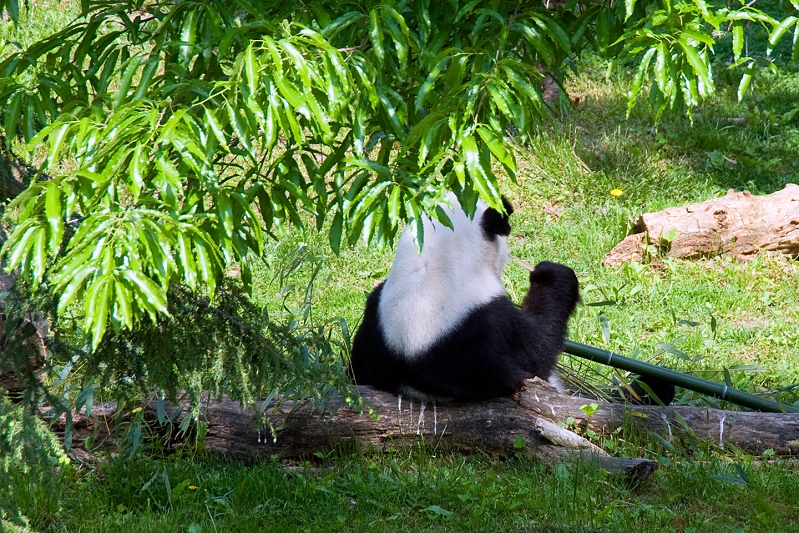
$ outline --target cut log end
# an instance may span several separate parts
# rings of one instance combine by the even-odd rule
[[[761,252],[775,252],[799,259],[799,185],[789,183],[783,190],[764,196],[754,196],[748,191],[735,192],[731,190],[723,197],[681,207],[671,208],[643,215],[636,221],[635,228],[636,233],[627,237],[609,252],[602,262],[606,267],[630,261],[641,261],[647,254],[647,245],[669,250],[668,254],[674,257],[690,259],[728,254],[742,260],[751,259]]]

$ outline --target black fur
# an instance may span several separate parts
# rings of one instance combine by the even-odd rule
[[[673,400],[675,396],[675,385],[671,383],[649,376],[639,376],[634,382],[629,385],[629,390],[623,386],[619,386],[619,389],[612,394],[612,398],[617,401],[641,405],[658,405],[658,402],[641,386],[641,382],[645,384],[663,405],[669,405]]]
[[[510,234],[511,228],[509,221],[509,217],[513,212],[513,208],[509,201],[504,197],[502,197],[503,206],[505,210],[504,214],[499,212],[492,208],[486,209],[481,218],[480,223],[483,233],[487,240],[494,240],[496,235],[507,236]]]
[[[507,296],[500,296],[471,312],[461,324],[444,336],[425,353],[417,358],[409,360],[396,353],[386,344],[379,319],[378,308],[382,286],[378,286],[368,297],[363,321],[354,339],[350,371],[351,376],[358,385],[369,385],[395,393],[401,393],[409,388],[432,397],[477,400],[509,395],[521,389],[523,380],[536,376],[546,380],[550,377],[563,346],[568,319],[579,299],[578,281],[572,269],[555,263],[541,262],[530,275],[531,286],[520,310]],[[497,228],[492,221],[488,227]]]

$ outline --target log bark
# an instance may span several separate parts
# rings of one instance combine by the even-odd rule
[[[36,169],[26,164],[5,149],[5,138],[0,135],[0,201],[7,201],[13,199],[27,188],[32,178],[36,173]]]
[[[43,365],[48,356],[48,352],[45,340],[49,331],[49,325],[47,319],[38,312],[26,312],[23,317],[13,317],[9,319],[5,312],[6,299],[0,299],[0,394],[6,393],[13,399],[19,396],[28,385],[28,380],[36,379],[36,375]],[[0,267],[0,292],[6,294],[5,298],[9,298],[9,293],[14,293],[15,275],[4,274]]]
[[[656,432],[669,441],[675,437],[690,434],[698,440],[710,441],[721,447],[728,443],[751,453],[758,454],[770,449],[781,455],[799,455],[799,414],[728,411],[704,407],[672,406],[663,408],[655,406],[635,406],[613,403],[598,403],[600,408],[589,417],[579,408],[591,402],[585,399],[562,394],[551,387],[528,381],[525,388],[516,395],[516,400],[521,408],[552,420],[564,420],[572,416],[580,429],[590,429],[602,435],[609,435],[620,427],[634,431],[638,428]]]
[[[202,405],[202,415],[208,423],[208,431],[203,440],[203,448],[246,463],[278,456],[287,460],[311,457],[315,452],[328,450],[337,445],[349,443],[360,447],[401,448],[425,443],[428,449],[454,449],[464,452],[476,451],[503,456],[521,453],[537,457],[546,463],[561,461],[580,461],[635,480],[644,480],[658,467],[657,462],[645,459],[612,457],[586,439],[518,405],[514,399],[503,398],[482,402],[422,406],[418,400],[403,399],[369,387],[359,387],[361,395],[375,413],[358,412],[344,405],[332,412],[313,413],[308,405],[296,406],[287,401],[268,414],[273,427],[282,427],[274,439],[268,429],[257,422],[258,418],[253,408],[242,408],[239,402],[227,398],[211,399]],[[95,443],[105,441],[113,454],[114,444],[107,431],[114,426],[117,415],[115,402],[93,405],[91,418],[87,419],[83,413],[72,414],[74,422],[72,456],[82,462],[93,462],[93,457],[82,446],[91,433]],[[157,421],[157,400],[151,400],[145,407],[145,417],[153,422]],[[53,422],[53,428],[63,436],[64,417]],[[167,415],[178,407],[167,402],[165,409]],[[177,425],[188,415],[184,412],[173,421]]]
[[[598,467],[639,479],[646,478],[658,465],[653,461],[612,457],[570,429],[591,429],[601,435],[608,435],[621,426],[623,431],[654,430],[669,440],[689,432],[698,440],[708,439],[720,446],[730,443],[755,454],[770,449],[781,455],[799,455],[799,415],[723,411],[700,407],[645,407],[603,403],[589,418],[580,408],[593,401],[562,394],[545,382],[536,379],[528,381],[523,389],[513,397],[475,403],[428,404],[422,411],[420,401],[397,397],[368,387],[359,387],[363,398],[376,414],[360,413],[343,405],[335,411],[315,413],[306,405],[299,407],[286,402],[269,415],[274,427],[285,426],[274,440],[268,430],[258,430],[256,411],[224,397],[210,400],[202,405],[203,417],[208,421],[208,432],[203,441],[204,448],[246,462],[278,455],[285,459],[308,457],[342,443],[375,448],[416,446],[423,441],[429,450],[442,449],[478,451],[505,456],[524,452],[547,462],[570,460],[594,461]],[[93,431],[113,427],[116,404],[94,405],[92,420],[75,414],[74,454],[86,458],[80,443]],[[156,420],[157,404],[154,399],[144,407],[147,418]],[[571,416],[575,424],[568,429],[562,425]],[[174,421],[178,424],[187,414],[183,414]],[[167,414],[176,407],[167,404]]]
[[[671,208],[642,215],[636,222],[634,232],[608,253],[602,264],[607,266],[627,261],[641,261],[645,255],[647,244],[668,250],[669,255],[680,258],[697,258],[729,253],[740,259],[748,259],[763,251],[775,252],[799,258],[799,185],[789,183],[783,190],[764,196],[754,196],[747,191],[737,192],[731,190],[723,197],[681,207]],[[677,235],[669,242],[665,237],[675,230]]]

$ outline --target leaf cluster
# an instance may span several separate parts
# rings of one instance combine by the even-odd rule
[[[52,433],[44,422],[18,405],[14,405],[4,396],[0,396],[0,475],[4,481],[0,485],[0,527],[11,526],[26,527],[29,523],[29,517],[25,514],[35,510],[26,505],[33,498],[32,493],[43,490],[52,490],[57,486],[54,468],[66,466],[69,461],[57,437]]]
[[[425,213],[446,219],[439,205],[446,189],[454,189],[470,211],[480,195],[493,205],[501,206],[492,161],[498,161],[513,176],[515,164],[506,130],[511,127],[522,140],[551,111],[543,99],[540,82],[547,72],[557,74],[574,45],[562,23],[542,6],[496,2],[360,2],[355,4],[227,1],[206,2],[86,2],[85,17],[26,50],[9,56],[0,65],[0,98],[5,101],[4,124],[9,139],[19,132],[31,154],[41,146],[48,152],[40,168],[55,177],[35,183],[9,207],[17,228],[1,250],[9,269],[18,268],[33,287],[59,296],[58,314],[77,301],[84,305],[83,329],[96,348],[111,325],[115,334],[167,312],[167,291],[171,282],[214,290],[227,266],[239,262],[245,281],[250,281],[249,253],[260,254],[266,236],[276,236],[284,225],[328,227],[332,249],[364,238],[381,244],[392,240],[403,221],[411,220],[421,246]],[[59,170],[66,157],[76,168]]]
[[[597,26],[598,41],[607,55],[616,59],[632,61],[638,65],[628,92],[628,118],[645,80],[651,76],[649,102],[655,113],[656,123],[665,111],[685,109],[691,118],[691,109],[716,93],[712,59],[717,41],[726,34],[731,34],[734,60],[729,69],[744,68],[738,91],[739,100],[743,99],[757,65],[776,69],[770,56],[773,48],[796,22],[796,17],[789,16],[780,22],[754,6],[752,2],[733,7],[726,3],[706,2],[702,0],[644,3],[629,0],[619,4],[615,12],[605,11],[599,20],[607,19],[607,23]],[[761,26],[769,36],[769,47],[763,59],[750,52],[747,44],[751,26]],[[799,30],[795,33],[792,56],[795,62],[799,52]]]

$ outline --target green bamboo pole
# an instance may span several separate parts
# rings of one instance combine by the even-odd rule
[[[729,387],[727,385],[709,381],[662,367],[623,356],[607,350],[597,348],[572,341],[566,340],[564,344],[564,352],[585,359],[642,375],[650,376],[676,385],[691,390],[716,397],[749,408],[765,412],[782,412],[799,413],[799,409],[770,400]]]

